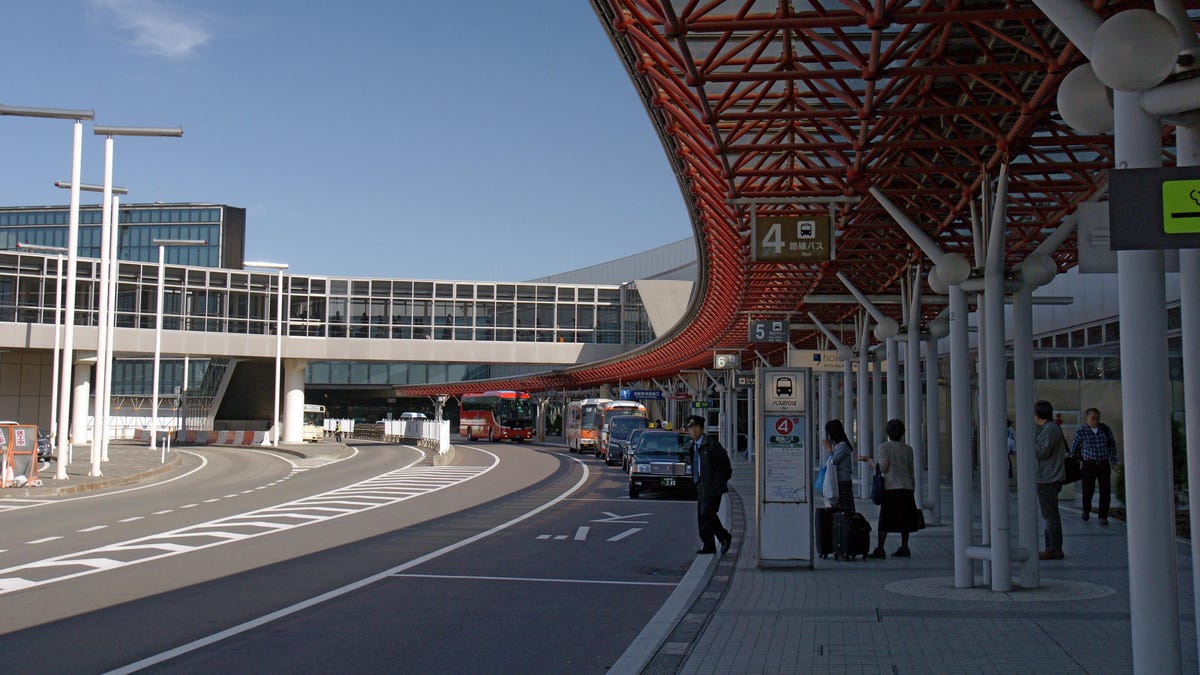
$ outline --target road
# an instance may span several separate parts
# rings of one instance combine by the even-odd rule
[[[307,465],[266,452],[227,448],[196,449],[181,469],[165,479],[140,487],[0,512],[0,628],[4,659],[33,672],[129,672],[142,668],[160,672],[346,671],[601,672],[618,659],[677,585],[694,558],[694,503],[686,500],[627,498],[623,471],[549,447],[488,443],[457,446],[453,463],[435,467],[416,447],[363,443],[350,458]]]

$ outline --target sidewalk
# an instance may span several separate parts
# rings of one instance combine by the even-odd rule
[[[996,594],[985,588],[954,590],[950,489],[942,487],[943,523],[911,536],[912,558],[845,562],[817,559],[816,569],[758,569],[756,556],[753,464],[735,460],[733,486],[744,508],[735,509],[736,562],[727,580],[719,568],[701,597],[718,598],[703,627],[686,645],[667,639],[657,654],[686,652],[680,673],[927,673],[931,672],[1010,673],[1108,673],[1132,671],[1125,523],[1114,520],[1109,528],[1081,521],[1078,502],[1062,502],[1066,560],[1040,563],[1043,588]],[[1188,545],[1177,545],[1184,672],[1196,672],[1198,667]],[[878,508],[865,499],[856,503],[874,527]],[[886,548],[889,554],[899,545],[899,535],[890,534]],[[658,672],[655,662],[643,672]],[[979,531],[977,502],[974,529]]]
[[[67,467],[67,480],[54,479],[57,468],[56,462],[52,461],[47,468],[39,472],[42,487],[0,489],[0,498],[50,498],[133,484],[182,467],[184,457],[177,451],[211,446],[174,445],[163,460],[161,450],[149,448],[144,442],[116,441],[109,445],[109,461],[101,463],[101,477],[88,476],[91,469],[91,455],[89,445],[78,445],[73,448],[72,460]],[[277,448],[266,446],[219,446],[278,452],[304,458],[337,454],[345,451],[345,445],[329,442],[281,445]]]

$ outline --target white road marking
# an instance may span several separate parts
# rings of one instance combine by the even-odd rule
[[[203,502],[204,503],[211,503],[215,502],[220,501],[220,498],[211,498],[213,499],[208,499]]]
[[[118,522],[123,523],[132,522],[143,519],[143,516],[136,516],[128,518],[119,520]]]
[[[57,540],[62,538],[62,536],[52,536],[44,538],[27,542],[27,544],[39,544]]]
[[[406,573],[390,575],[394,578],[456,579],[469,580],[540,582],[584,584],[608,585],[657,586],[666,586],[673,587],[679,584],[675,582],[650,582],[577,579],[539,578],[490,576],[446,575]]]
[[[188,504],[180,506],[179,508],[182,509],[188,509],[193,508],[200,505],[197,503],[191,503],[193,504]]]
[[[162,510],[154,512],[152,515],[159,515],[166,514],[170,513],[174,511],[174,509],[165,509],[167,510]]]
[[[99,525],[95,526],[78,530],[78,532],[83,533],[95,531],[105,529],[109,526],[106,525]]]
[[[557,535],[553,537],[556,540],[563,540],[567,539],[568,535]]]
[[[108,672],[112,675],[124,675],[158,664],[233,636],[246,632],[335,598],[348,594],[469,545],[526,520],[556,505],[581,488],[586,482],[590,473],[587,465],[578,459],[570,457],[583,468],[581,478],[561,495],[519,516],[499,525],[384,571],[227,629],[117,669]],[[7,592],[6,579],[0,579],[0,592]],[[480,448],[473,448],[491,455],[497,464],[499,459],[495,454]]]
[[[553,536],[552,535],[546,534],[542,534],[537,537],[538,540],[544,540],[549,539]]]
[[[609,538],[605,541],[612,542],[619,541],[636,533],[640,531],[643,528],[630,528],[621,533]]]
[[[574,539],[577,541],[582,541],[586,540],[588,532],[590,528],[587,526],[580,526],[577,530]]]
[[[223,498],[226,499],[233,498],[239,495],[236,493],[232,494],[224,495]]]
[[[647,524],[648,521],[640,521],[628,520],[626,519],[652,515],[650,512],[634,514],[626,516],[620,516],[611,512],[601,512],[610,517],[602,519],[595,519],[589,522],[597,523],[598,522],[610,522],[624,524]]]
[[[52,583],[100,571],[104,568],[89,567],[79,571],[79,560],[108,559],[112,552],[123,552],[121,566],[135,564],[291,529],[402,502],[417,496],[445,489],[489,472],[499,464],[499,458],[492,453],[493,463],[485,467],[449,467],[415,466],[424,458],[423,454],[407,465],[352,485],[270,507],[187,526],[174,530],[0,570],[0,594],[7,589],[25,588],[27,570],[48,567],[70,568],[58,576],[28,582],[35,586]],[[421,489],[392,487],[408,476],[420,476],[426,485]],[[344,491],[360,492],[372,486],[374,494],[372,500],[361,495],[352,500],[337,498]],[[330,502],[339,506],[313,506]]]

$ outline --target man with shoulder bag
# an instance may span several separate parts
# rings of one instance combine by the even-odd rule
[[[1070,454],[1081,459],[1082,479],[1082,521],[1089,521],[1093,497],[1097,481],[1099,484],[1099,507],[1097,511],[1100,526],[1107,526],[1111,500],[1111,475],[1112,467],[1118,464],[1115,439],[1110,428],[1100,421],[1100,411],[1095,408],[1088,408],[1085,413],[1085,425],[1076,430],[1072,442]]]

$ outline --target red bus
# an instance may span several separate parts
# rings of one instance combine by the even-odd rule
[[[459,431],[469,441],[486,438],[490,441],[509,439],[522,441],[533,437],[536,412],[534,404],[529,394],[525,392],[509,391],[488,391],[481,393],[464,395],[461,401]]]

